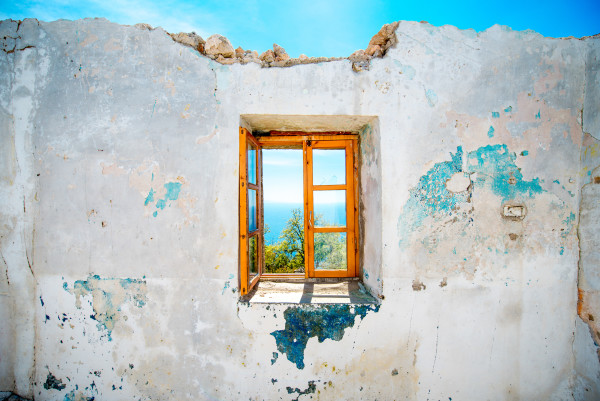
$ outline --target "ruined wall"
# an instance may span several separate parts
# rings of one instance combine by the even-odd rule
[[[577,318],[580,207],[596,189],[584,169],[597,167],[597,152],[598,38],[561,40],[495,26],[482,33],[408,22],[399,23],[394,42],[382,59],[338,60],[281,68],[255,63],[222,64],[176,41],[159,28],[117,26],[104,20],[60,21],[50,23],[4,21],[0,70],[2,141],[2,278],[0,317],[11,324],[2,328],[0,369],[2,389],[46,400],[105,399],[301,399],[548,399],[583,399],[598,386],[596,349],[585,321]],[[238,303],[238,158],[238,127],[243,114],[377,116],[377,126],[361,130],[361,184],[378,189],[364,200],[363,218],[370,223],[364,239],[364,283],[382,298],[380,305],[309,307]],[[597,238],[598,229],[588,220],[587,235]],[[588,307],[595,312],[599,304],[590,296]],[[583,269],[596,275],[593,261]]]
[[[600,97],[600,46],[598,41],[588,43],[589,48],[586,64],[586,81],[583,110],[583,124],[584,138],[581,154],[581,181],[582,185],[578,233],[580,244],[580,252],[578,286],[579,290],[578,315],[576,323],[575,351],[577,376],[576,385],[576,394],[579,399],[595,400],[600,398],[600,355],[598,347],[600,343],[600,329],[597,317],[600,313],[600,231],[599,227],[600,217],[600,115],[599,111]]]

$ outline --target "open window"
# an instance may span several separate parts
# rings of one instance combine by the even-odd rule
[[[287,132],[276,131],[262,132],[252,135],[246,128],[240,128],[240,178],[239,182],[240,198],[240,292],[242,296],[251,291],[261,277],[281,276],[303,278],[334,277],[354,277],[358,276],[358,167],[358,135],[348,132]],[[301,159],[302,179],[301,184],[301,204],[295,215],[296,228],[301,232],[302,268],[289,273],[272,273],[265,266],[265,260],[269,261],[269,252],[265,253],[265,220],[265,206],[263,190],[263,153],[275,149],[295,149]]]

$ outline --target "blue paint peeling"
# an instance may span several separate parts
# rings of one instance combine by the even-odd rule
[[[563,223],[568,227],[561,232],[561,236],[562,238],[566,238],[571,231],[575,222],[576,218],[575,214],[572,212],[570,212],[569,216],[566,217],[563,221]]]
[[[538,112],[535,116],[536,119],[541,119],[541,110],[538,110]]]
[[[499,112],[492,112],[492,118],[499,118],[500,116]]]
[[[454,193],[449,192],[446,187],[446,181],[450,179],[454,174],[462,171],[462,164],[463,152],[462,147],[458,146],[456,154],[451,154],[451,161],[436,163],[425,175],[421,177],[416,187],[410,190],[410,197],[406,204],[398,226],[400,233],[400,243],[402,244],[415,229],[422,225],[424,219],[428,216],[450,215],[460,204],[465,202],[469,199],[470,194],[466,192]]]
[[[432,107],[436,105],[438,101],[438,97],[436,93],[433,90],[429,89],[426,92],[426,96],[429,106]]]
[[[492,138],[494,135],[495,130],[492,125],[491,127],[490,125],[490,127],[487,134],[489,138]]]
[[[63,400],[64,401],[94,401],[96,397],[88,397],[82,394],[81,392],[75,393],[75,390],[72,390],[72,391],[66,394]]]
[[[488,145],[468,154],[467,161],[467,168],[470,173],[478,173],[474,186],[490,189],[503,200],[515,199],[517,196],[532,197],[543,192],[541,187],[539,178],[535,178],[530,181],[525,181],[520,170],[515,164],[516,158],[516,154],[508,151],[507,145]]]
[[[43,386],[46,390],[53,389],[60,391],[66,388],[66,384],[63,384],[61,379],[57,379],[53,374],[49,372],[47,376],[47,379]]]
[[[277,360],[279,355],[277,352],[274,352],[272,353],[273,357],[271,360],[271,364],[273,365]]]
[[[316,385],[314,380],[312,380],[308,382],[308,386],[305,390],[301,390],[298,388],[293,388],[289,386],[286,387],[288,394],[297,393],[298,393],[298,397],[294,400],[297,401],[301,395],[312,394],[316,393]]]
[[[155,205],[157,209],[163,210],[169,205],[168,201],[173,201],[178,199],[181,189],[182,184],[178,182],[168,182],[163,185],[166,190],[164,198],[156,200]],[[145,201],[144,206],[148,205],[150,202],[154,202],[154,195],[156,192],[151,188],[149,193]],[[157,217],[158,211],[153,211],[153,217]]]
[[[145,200],[144,204],[146,207],[149,203],[154,201],[154,197],[155,191],[151,188]]]
[[[85,280],[78,280],[74,283],[72,292],[77,296],[79,308],[79,297],[91,294],[93,297],[93,308],[95,313],[89,316],[98,322],[97,327],[99,331],[106,330],[108,333],[108,340],[112,340],[111,334],[117,320],[122,304],[128,301],[132,303],[139,308],[145,306],[147,301],[145,293],[145,287],[146,283],[144,280],[127,278],[123,279],[113,278],[101,278],[97,275],[91,275]]]
[[[529,152],[527,150],[523,150],[520,154],[522,156],[528,156]]]
[[[223,296],[227,288],[230,288],[230,281],[226,281],[224,286],[222,290],[222,294]]]
[[[508,113],[512,111],[512,106],[509,106],[503,110],[505,111],[503,112]]]
[[[441,218],[451,216],[461,204],[470,200],[471,192],[478,189],[485,189],[490,190],[504,201],[517,198],[531,198],[543,192],[539,178],[528,181],[524,180],[520,170],[516,165],[516,154],[509,151],[506,145],[489,145],[465,154],[466,168],[463,172],[463,149],[459,146],[455,154],[450,154],[451,161],[438,162],[424,175],[420,178],[418,184],[410,190],[410,195],[398,220],[399,246],[406,245],[411,234],[419,228],[427,217]],[[447,190],[445,183],[454,174],[461,172],[470,175],[476,173],[476,178],[469,191],[454,193]]]
[[[286,322],[284,330],[277,330],[270,334],[276,339],[277,348],[280,353],[285,353],[288,360],[296,365],[298,369],[303,369],[305,365],[304,360],[304,353],[308,340],[312,337],[317,337],[318,341],[322,342],[326,339],[331,339],[339,342],[343,337],[346,328],[353,327],[357,316],[363,320],[369,311],[377,312],[380,305],[352,305],[340,304],[332,305],[293,307],[288,308],[283,312]]]

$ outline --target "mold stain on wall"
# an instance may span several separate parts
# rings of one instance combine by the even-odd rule
[[[304,351],[310,337],[316,337],[320,343],[328,339],[339,341],[343,338],[346,328],[353,327],[357,316],[363,320],[369,311],[378,312],[380,305],[325,305],[323,306],[291,307],[283,311],[286,322],[284,330],[277,330],[270,334],[276,339],[277,348],[280,353],[285,353],[288,360],[296,365],[297,369],[303,369],[305,365],[304,360]]]
[[[147,295],[146,280],[126,278],[125,279],[113,278],[101,278],[97,275],[91,275],[85,280],[76,280],[72,289],[69,289],[67,283],[63,283],[63,288],[76,296],[76,306],[81,309],[81,298],[90,295],[92,296],[92,304],[94,312],[90,317],[98,322],[97,326],[99,331],[106,330],[110,342],[112,340],[111,335],[116,323],[121,317],[121,306],[128,302],[141,309],[147,302]]]

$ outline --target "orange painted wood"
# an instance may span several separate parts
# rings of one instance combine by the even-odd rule
[[[310,207],[309,201],[308,184],[308,168],[309,164],[308,159],[308,150],[307,141],[302,141],[303,149],[303,182],[304,186],[303,190],[304,192],[304,229],[305,259],[305,278],[310,277],[310,262],[311,258],[310,253],[309,238],[309,234],[308,219]],[[312,182],[312,175],[311,180]]]
[[[359,274],[358,225],[359,210],[358,161],[358,134],[340,132],[312,133],[287,131],[283,132],[273,131],[267,136],[253,137],[247,130],[240,128],[240,291],[243,296],[258,282],[261,276],[268,277],[354,277]],[[304,199],[305,274],[264,274],[264,218],[262,184],[262,147],[273,148],[303,148]],[[314,234],[320,232],[345,232],[347,241],[347,270],[315,270],[314,265]],[[346,183],[337,185],[314,185],[312,180],[313,170],[313,157],[312,152],[313,148],[326,149],[345,149],[346,159]],[[346,190],[346,227],[314,227],[314,190]],[[259,251],[257,256],[258,273],[246,287],[249,277],[248,242],[250,236],[256,235]],[[248,184],[247,179],[247,148],[249,143],[254,144],[257,150],[257,184]],[[248,188],[257,190],[257,230],[248,233]]]
[[[359,244],[360,234],[359,208],[360,210],[359,196],[360,182],[359,170],[358,139],[351,140],[353,152],[353,174],[354,196],[354,212],[355,234],[354,239],[355,259],[354,278],[362,274],[362,266],[360,256],[360,248]]]
[[[260,279],[262,261],[263,235],[261,218],[262,198],[262,179],[261,158],[260,146],[254,137],[244,128],[240,128],[239,155],[240,160],[239,183],[239,214],[240,218],[239,227],[240,236],[239,247],[239,275],[240,279],[239,288],[242,296],[247,294]],[[249,233],[248,204],[248,189],[253,189],[257,191],[257,229]],[[257,151],[257,184],[250,184],[248,181],[248,161],[247,152],[250,142],[254,145]],[[249,239],[255,235],[257,238],[257,254],[258,274],[250,281],[249,262]]]
[[[300,136],[263,136],[257,137],[257,142],[266,147],[270,145],[287,146],[291,146],[296,145],[301,146],[303,142],[308,140],[315,141],[343,140],[347,140],[356,139],[358,135],[336,135],[338,136],[330,135],[304,135]]]
[[[355,180],[353,139],[341,140],[316,140],[312,141],[307,153],[308,159],[307,179],[308,187],[309,213],[308,218],[314,218],[314,202],[313,195],[316,190],[346,190],[346,227],[315,227],[311,224],[309,224],[308,234],[309,248],[312,253],[309,260],[309,277],[355,277],[357,272],[356,265],[357,260],[356,255],[357,242],[355,200]],[[314,266],[314,234],[318,232],[345,232],[347,247],[346,252],[347,270],[317,270]],[[313,149],[345,149],[346,184],[334,185],[313,185],[312,178],[312,153]]]
[[[316,233],[339,232],[347,232],[349,228],[345,227],[313,227],[313,232]]]
[[[239,275],[240,279],[239,286],[240,293],[242,296],[248,293],[248,232],[247,199],[247,138],[247,130],[240,127],[239,131],[240,135],[239,140],[239,260],[240,268]]]
[[[355,254],[356,244],[355,240],[356,236],[355,228],[354,201],[354,170],[352,140],[346,141],[346,183],[347,187],[346,191],[347,201],[347,210],[346,208],[347,219],[346,223],[347,229],[347,267],[349,275],[355,276],[356,272],[356,252]]]
[[[343,190],[347,189],[347,184],[336,184],[332,185],[313,185],[313,190],[317,191],[320,190]]]
[[[317,135],[324,136],[335,136],[335,137],[343,135],[352,136],[358,136],[358,134],[354,134],[348,131],[317,131],[313,132],[299,131],[283,131],[271,130],[268,135],[273,136],[319,136]]]

